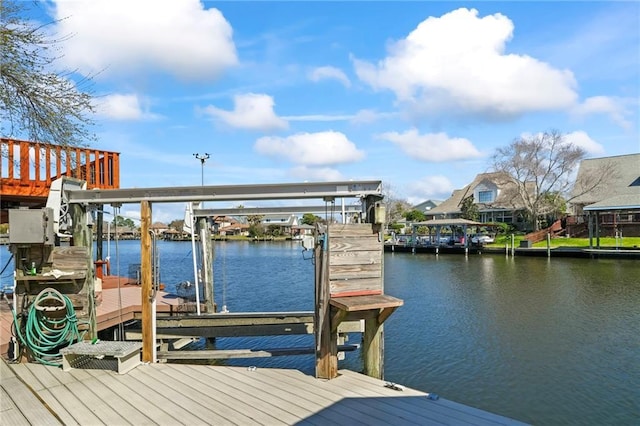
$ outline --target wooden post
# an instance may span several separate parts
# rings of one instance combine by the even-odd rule
[[[154,343],[153,338],[152,309],[152,283],[151,240],[150,231],[152,215],[152,211],[151,204],[144,199],[141,203],[141,289],[142,321],[142,362],[153,362],[153,347]]]
[[[199,220],[198,226],[200,230],[200,236],[202,251],[202,259],[203,283],[206,312],[211,313],[215,313],[214,294],[214,270],[213,265],[214,253],[213,244],[210,231],[208,218],[201,217]]]
[[[85,295],[88,303],[87,311],[89,322],[89,336],[92,339],[97,337],[97,326],[95,300],[95,266],[92,259],[92,234],[87,222],[87,212],[85,206],[78,204],[70,204],[69,209],[73,226],[72,232],[73,244],[77,246],[87,247],[88,252],[87,267],[87,272],[83,287],[81,294]]]
[[[364,374],[379,379],[383,379],[384,365],[384,360],[383,329],[383,325],[380,324],[377,316],[365,319],[365,329],[363,338],[362,351],[364,367]]]
[[[316,354],[316,378],[331,379],[337,377],[338,366],[337,365],[337,330],[333,331],[331,325],[330,290],[328,271],[328,233],[320,239],[316,246],[315,255],[315,328]]]

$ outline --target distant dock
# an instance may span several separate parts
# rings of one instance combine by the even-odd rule
[[[632,248],[599,248],[557,247],[549,249],[543,247],[529,248],[516,247],[515,249],[508,247],[501,248],[493,246],[489,247],[484,247],[474,246],[467,248],[460,246],[449,246],[445,245],[437,246],[415,246],[399,244],[385,244],[384,251],[391,253],[412,253],[417,254],[421,253],[432,254],[496,254],[520,256],[545,257],[584,258],[591,258],[640,259],[640,249]]]

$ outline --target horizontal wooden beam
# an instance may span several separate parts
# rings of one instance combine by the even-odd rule
[[[159,351],[156,356],[160,359],[172,359],[191,360],[214,359],[261,358],[279,356],[306,355],[315,353],[315,347],[300,347],[296,348],[280,348],[256,350],[249,349],[227,350],[215,350],[179,351]],[[358,349],[359,345],[338,345],[338,352],[354,351]]]

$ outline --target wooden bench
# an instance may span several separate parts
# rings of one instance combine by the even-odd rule
[[[378,295],[348,296],[349,297],[334,297],[330,299],[330,305],[335,308],[332,317],[332,331],[336,330],[341,322],[347,320],[351,320],[375,318],[378,325],[381,325],[393,312],[397,308],[403,305],[403,300],[388,295],[380,294]]]
[[[96,369],[106,369],[115,371],[119,374],[124,374],[140,364],[140,350],[142,346],[140,342],[108,341],[99,341],[94,344],[88,341],[82,341],[69,346],[59,351],[63,357],[63,371],[68,371],[73,368]]]
[[[361,350],[363,355],[363,372],[370,376],[382,379],[384,368],[383,352],[382,325],[389,316],[399,307],[403,305],[403,300],[384,294],[353,296],[333,297],[329,299],[330,311],[330,353],[331,358],[337,358],[337,346],[333,343],[338,337],[338,327],[343,321],[364,320],[364,330]],[[337,361],[332,361],[330,365],[337,365]]]

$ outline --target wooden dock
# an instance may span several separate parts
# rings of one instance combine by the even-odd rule
[[[89,425],[154,424],[161,425],[190,424],[258,424],[271,425],[294,424],[405,425],[412,424],[428,425],[435,424],[486,425],[522,424],[516,421],[443,399],[430,400],[424,392],[406,388],[401,391],[385,387],[386,382],[347,370],[340,370],[338,377],[332,380],[316,379],[297,370],[173,364],[142,364],[125,374],[120,375],[109,369],[73,369],[65,373],[61,368],[32,363],[8,364],[3,357],[0,361],[0,424],[23,425]],[[121,288],[103,289],[101,302],[97,309],[97,322],[99,331],[140,315],[140,286],[125,286]],[[2,354],[6,355],[12,318],[8,307],[4,302],[1,311],[2,329],[0,333]],[[175,312],[180,310],[180,299],[160,291],[157,301],[158,312]]]
[[[386,382],[342,369],[338,378],[331,380],[320,380],[296,370],[173,364],[143,364],[126,374],[119,375],[112,371],[74,369],[66,373],[59,368],[36,364],[7,364],[3,359],[0,363],[2,397],[0,423],[15,425],[130,425],[224,425],[229,424],[252,425],[434,425],[446,424],[467,425],[518,425],[523,423],[443,399],[430,400],[425,393],[411,389],[395,390],[385,387]]]

